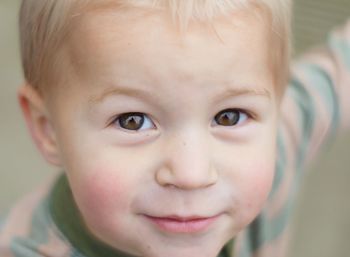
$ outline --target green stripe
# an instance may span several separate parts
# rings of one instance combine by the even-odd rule
[[[339,100],[332,81],[331,77],[322,69],[316,65],[310,65],[304,68],[307,69],[307,74],[310,74],[311,83],[310,84],[314,85],[321,94],[323,98],[323,102],[328,105],[327,110],[330,110],[331,122],[331,130],[328,136],[328,143],[334,140],[335,135],[340,124],[340,119]]]
[[[285,230],[290,220],[292,208],[292,202],[291,198],[286,202],[285,206],[279,214],[278,217],[271,221],[267,219],[263,212],[255,219],[249,227],[248,231],[248,235],[250,247],[252,252],[256,252],[264,245],[270,243],[279,237]]]
[[[284,168],[287,162],[286,158],[286,151],[284,141],[283,141],[281,133],[278,134],[277,145],[277,154],[278,158],[276,160],[275,171],[273,183],[271,191],[268,198],[270,200],[275,195],[279,188],[283,180],[284,174],[285,169]]]
[[[337,132],[337,130],[340,124],[340,116],[339,101],[337,93],[335,90],[333,82],[329,74],[326,73],[322,68],[315,64],[305,64],[300,67],[307,76],[309,86],[313,87],[319,94],[322,99],[323,104],[327,105],[326,111],[327,109],[331,118],[330,126],[330,130],[326,136],[325,141],[322,148],[328,148],[331,143],[333,143]]]
[[[310,95],[306,90],[302,83],[295,78],[290,81],[291,85],[289,88],[292,92],[296,94],[294,97],[296,102],[300,109],[301,115],[301,121],[303,134],[301,140],[297,153],[297,169],[299,172],[302,170],[306,157],[315,123],[315,109],[313,100]]]
[[[12,241],[10,246],[11,248],[12,254],[17,257],[42,257],[42,255],[39,255],[36,249],[36,245],[34,244],[30,241],[20,241],[16,242]]]

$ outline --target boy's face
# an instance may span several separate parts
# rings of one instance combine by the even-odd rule
[[[62,165],[67,172],[75,199],[88,227],[98,238],[119,249],[136,256],[173,257],[215,256],[224,244],[252,221],[261,209],[270,189],[274,173],[277,102],[269,47],[271,38],[266,21],[244,12],[238,12],[230,17],[214,22],[215,31],[198,24],[190,24],[187,32],[182,35],[176,32],[169,18],[156,14],[143,14],[132,11],[115,14],[115,10],[97,12],[82,17],[64,51],[72,64],[65,67],[68,84],[55,88],[46,99],[48,110],[58,145]]]

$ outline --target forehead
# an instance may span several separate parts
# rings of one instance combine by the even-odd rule
[[[271,78],[273,72],[269,48],[271,37],[268,20],[261,14],[257,15],[257,12],[237,11],[226,17],[217,18],[210,23],[191,22],[185,31],[179,31],[168,15],[163,12],[146,10],[123,10],[111,8],[90,12],[81,16],[75,27],[67,47],[70,60],[78,77],[87,81],[91,81],[97,78],[96,73],[107,79],[113,74],[113,79],[117,78],[121,80],[126,77],[130,81],[130,67],[135,80],[145,80],[154,85],[158,82],[170,77],[175,78],[179,82],[204,79],[208,81],[222,79],[219,83],[240,82],[244,84],[254,84],[254,80],[259,81],[265,81]]]

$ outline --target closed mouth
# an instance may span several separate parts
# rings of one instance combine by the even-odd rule
[[[144,215],[145,217],[160,229],[167,232],[174,233],[189,233],[187,234],[205,232],[210,226],[213,223],[218,219],[220,215],[210,216],[180,216],[174,215],[158,217],[154,216]]]

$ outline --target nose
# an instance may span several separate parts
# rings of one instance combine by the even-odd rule
[[[158,184],[164,187],[171,186],[184,190],[191,190],[209,187],[215,184],[218,179],[218,174],[212,162],[210,145],[208,144],[208,140],[204,137],[197,133],[189,133],[186,135],[178,136],[168,140],[162,156],[166,156],[161,166],[156,173],[156,180]]]

